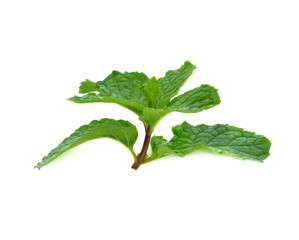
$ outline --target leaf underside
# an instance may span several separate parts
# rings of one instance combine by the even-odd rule
[[[34,167],[39,169],[52,161],[65,152],[77,146],[90,140],[101,138],[111,138],[118,141],[124,145],[133,153],[133,146],[138,136],[138,133],[136,127],[128,121],[121,120],[117,120],[104,118],[105,119],[91,121],[88,125],[84,125],[79,128],[72,134],[61,142],[57,147],[50,151],[50,153],[42,159],[43,160]]]
[[[169,155],[174,154],[182,157],[198,149],[207,149],[222,154],[222,153],[244,159],[250,159],[262,162],[269,156],[269,151],[271,143],[266,137],[232,126],[221,124],[210,126],[204,124],[193,126],[186,122],[171,128],[174,135],[170,141],[165,140],[160,136],[154,136],[151,141],[151,145],[153,154],[150,158],[144,161],[144,163]]]

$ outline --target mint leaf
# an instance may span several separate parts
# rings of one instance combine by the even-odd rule
[[[104,96],[102,96],[99,94],[91,93],[89,93],[81,97],[79,96],[75,96],[67,99],[76,103],[91,103],[100,102],[111,103],[115,103],[124,107],[130,110],[139,116],[141,116],[143,111],[143,106],[135,102],[126,100],[122,98],[116,98]]]
[[[151,131],[153,131],[158,122],[165,116],[171,112],[170,110],[156,109],[145,107],[143,110],[142,116],[139,117],[139,120],[150,125],[151,127]]]
[[[153,108],[156,104],[157,90],[158,92],[159,83],[155,77],[152,77],[148,82],[147,84],[141,86],[140,89],[143,93],[146,99],[147,103],[147,107]]]
[[[152,126],[152,128],[156,126],[159,121],[168,114],[172,112],[176,112],[191,113],[199,112],[210,108],[215,106],[220,103],[220,98],[218,94],[218,90],[211,86],[206,84],[203,84],[199,87],[191,90],[182,94],[175,98],[169,103],[165,109],[144,108],[142,116],[139,117],[140,120]]]
[[[66,151],[71,149],[81,144],[94,139],[101,138],[105,137],[114,139],[121,143],[128,148],[135,158],[136,156],[133,150],[133,146],[137,138],[138,134],[136,127],[127,121],[121,120],[116,120],[104,118],[105,119],[91,121],[89,124],[81,126],[75,132],[65,139],[45,157],[34,167],[39,169],[44,166],[48,164]]]
[[[152,155],[148,158],[144,159],[143,163],[147,163],[156,159],[171,155],[176,153],[168,146],[169,144],[170,143],[161,136],[153,136],[150,143],[152,151]]]
[[[164,141],[159,142],[155,139],[153,144],[156,149],[153,155],[148,161],[156,159],[164,156],[165,152],[169,155],[169,151],[172,151],[176,154],[182,157],[195,150],[202,149],[208,149],[218,153],[223,153],[244,159],[249,159],[256,160],[261,162],[269,156],[269,151],[271,143],[266,137],[232,126],[221,124],[210,126],[204,124],[193,126],[186,122],[171,128],[174,135],[172,139],[168,142]]]
[[[127,108],[135,113],[139,116],[142,115],[143,108],[146,104],[145,97],[140,89],[140,86],[148,82],[148,77],[143,73],[134,72],[130,72],[121,73],[117,71],[113,71],[111,74],[102,81],[99,81],[95,83],[89,80],[81,83],[80,89],[80,93],[88,93],[87,95],[81,96],[75,96],[68,99],[69,100],[78,103],[87,103],[98,102],[115,103]],[[89,93],[94,90],[99,92],[98,94],[94,93]]]
[[[191,90],[180,95],[175,98],[168,104],[166,109],[173,111],[181,112],[186,113],[193,113],[202,111],[206,109],[208,109],[217,105],[220,103],[220,98],[218,94],[218,90],[211,86],[206,84],[203,84],[199,87]]]
[[[81,82],[79,89],[79,93],[83,94],[86,93],[95,92],[99,90],[96,83],[91,81],[87,79],[85,81]]]
[[[142,92],[139,88],[142,84],[148,83],[148,77],[143,73],[133,72],[129,72],[121,73],[117,71],[113,71],[111,74],[102,81],[99,81],[96,83],[100,90],[99,91],[101,96],[106,96],[115,99],[123,99],[137,103],[141,105],[145,106],[146,104],[145,98]]]
[[[179,90],[181,87],[187,80],[193,72],[193,71],[196,67],[197,66],[193,65],[188,61],[186,61],[179,69],[175,70],[171,70],[166,73],[165,77],[158,79],[159,83],[159,87],[157,92],[156,103],[155,107],[153,108],[161,109],[163,108],[170,102],[171,98],[178,94]]]

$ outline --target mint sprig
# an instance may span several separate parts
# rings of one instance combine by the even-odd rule
[[[177,155],[182,157],[195,150],[205,149],[218,153],[222,153],[244,159],[251,159],[261,162],[269,156],[269,151],[271,143],[266,137],[235,127],[224,124],[217,124],[213,126],[209,126],[204,124],[193,126],[186,122],[172,128],[173,136],[171,140],[167,141],[161,136],[152,136],[155,128],[161,119],[172,112],[193,113],[199,112],[214,107],[220,103],[220,98],[218,94],[218,90],[211,86],[206,84],[186,92],[176,97],[182,85],[186,82],[193,72],[196,67],[187,60],[179,69],[168,71],[164,77],[157,79],[155,77],[149,78],[143,73],[133,72],[128,72],[122,73],[114,71],[102,81],[94,82],[87,79],[80,84],[79,91],[80,95],[67,99],[76,103],[90,103],[97,102],[116,103],[130,110],[135,113],[143,124],[145,129],[145,137],[143,146],[139,154],[134,153],[133,147],[138,135],[136,127],[128,121],[109,119],[105,118],[100,120],[95,120],[86,125],[81,126],[75,132],[65,139],[36,165],[35,167],[39,169],[48,164],[66,151],[79,145],[87,141],[99,138],[106,137],[114,139],[126,146],[133,156],[134,160],[132,168],[137,170],[141,164],[150,162],[169,155]],[[153,153],[149,156],[147,155],[150,144]]]

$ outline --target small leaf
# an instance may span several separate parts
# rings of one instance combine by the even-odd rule
[[[143,110],[143,112],[142,116],[139,117],[139,120],[148,124],[151,126],[151,131],[153,131],[158,122],[169,113],[172,111],[160,109],[156,109],[145,107]]]
[[[244,159],[253,159],[261,162],[269,156],[269,151],[271,143],[266,137],[232,126],[221,124],[210,126],[204,124],[193,126],[186,122],[171,128],[174,135],[172,139],[168,142],[164,141],[154,143],[156,150],[155,150],[156,154],[149,158],[152,160],[163,157],[164,152],[171,150],[176,154],[180,156],[184,156],[193,151],[199,149],[208,149],[218,153],[223,153]],[[158,148],[163,148],[159,150],[157,150]]]
[[[143,93],[146,99],[147,103],[147,107],[149,107],[151,108],[155,106],[156,102],[156,98],[159,85],[159,83],[155,77],[152,77],[148,82],[147,84],[141,86],[140,89]]]
[[[147,163],[156,159],[171,155],[176,153],[167,145],[170,143],[161,136],[153,136],[150,143],[152,151],[152,153],[151,157],[148,158],[143,161],[143,163]]]
[[[211,108],[217,105],[221,102],[218,94],[218,90],[211,86],[206,84],[202,84],[200,87],[196,88],[184,93],[184,94],[180,95],[175,98],[168,104],[166,109],[173,111],[181,112],[186,113],[193,113],[203,111],[203,110]]]
[[[81,94],[93,92],[99,91],[99,88],[98,88],[96,83],[91,81],[87,79],[85,81],[81,82],[79,89],[79,93]]]
[[[133,146],[137,138],[138,134],[136,127],[128,121],[120,120],[116,120],[104,118],[105,119],[91,121],[89,124],[79,127],[75,132],[65,139],[45,157],[34,167],[39,169],[52,161],[65,152],[77,146],[90,140],[101,138],[105,137],[114,139],[126,146],[130,151],[134,157],[136,157],[133,150]]]
[[[165,77],[158,79],[159,83],[159,87],[158,89],[155,108],[162,109],[166,106],[175,95],[177,95],[181,87],[188,79],[193,72],[193,71],[196,67],[197,66],[193,65],[188,61],[186,61],[179,69],[175,70],[171,70],[166,73]]]

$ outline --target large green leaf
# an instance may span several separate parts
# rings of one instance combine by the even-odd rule
[[[153,156],[143,162],[146,162],[171,154],[172,152],[182,157],[195,150],[200,149],[208,149],[218,153],[223,153],[244,159],[253,159],[261,162],[269,156],[269,151],[271,143],[266,137],[232,126],[221,124],[210,126],[204,124],[193,126],[186,122],[185,122],[172,128],[173,138],[169,141],[158,139],[154,137],[151,144],[156,148],[153,151]]]
[[[179,69],[175,70],[171,70],[166,73],[165,77],[158,79],[159,83],[158,92],[157,90],[156,104],[154,108],[163,109],[170,101],[175,95],[177,95],[182,85],[185,83],[192,73],[196,66],[191,64],[189,61],[186,61]]]
[[[65,152],[81,144],[93,139],[102,138],[111,138],[116,140],[124,145],[128,148],[135,158],[137,158],[133,150],[133,146],[138,136],[137,128],[128,121],[121,120],[117,120],[104,118],[105,119],[91,121],[88,125],[84,125],[79,128],[72,134],[67,138],[62,141],[57,147],[50,151],[50,153],[42,159],[43,160],[34,167],[39,169],[52,161]]]
[[[200,87],[196,88],[184,93],[184,94],[180,95],[175,98],[168,104],[166,109],[173,111],[181,112],[186,113],[191,113],[203,111],[203,110],[208,109],[217,105],[220,103],[220,98],[218,94],[218,90],[211,86],[206,84],[202,84]]]

